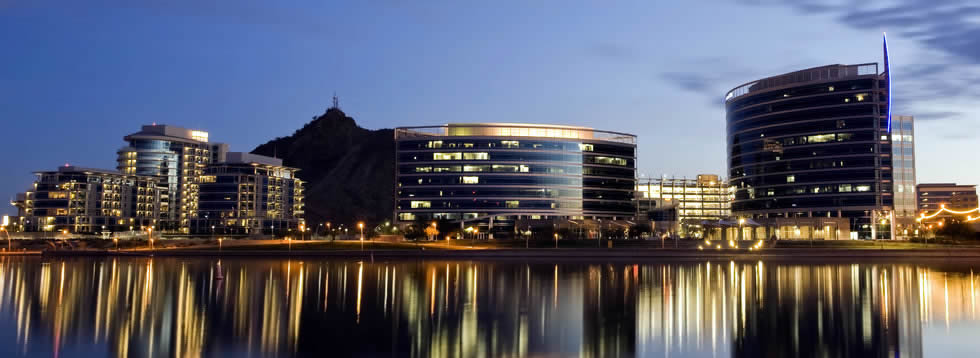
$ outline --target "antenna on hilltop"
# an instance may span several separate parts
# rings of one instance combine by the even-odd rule
[[[340,109],[339,106],[339,99],[335,91],[334,94],[332,98],[332,109]]]

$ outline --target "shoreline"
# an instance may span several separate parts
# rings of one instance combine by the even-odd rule
[[[416,250],[405,249],[387,250],[242,250],[186,249],[136,250],[113,251],[109,250],[38,251],[3,253],[4,256],[87,257],[158,257],[311,257],[334,258],[427,258],[446,259],[501,258],[600,259],[640,259],[649,258],[672,259],[710,259],[729,258],[752,259],[779,258],[933,258],[980,258],[980,248],[930,248],[908,249],[838,248],[773,248],[751,251],[744,249],[703,250],[683,248],[652,248],[638,249],[634,248],[604,249],[569,248],[547,248],[509,249],[472,249],[452,250],[438,249]]]

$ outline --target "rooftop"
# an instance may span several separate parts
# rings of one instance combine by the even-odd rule
[[[594,140],[614,142],[629,144],[635,144],[636,136],[631,134],[599,130],[586,127],[561,125],[541,124],[506,123],[452,123],[444,125],[430,126],[400,127],[395,129],[395,140],[409,138],[442,137],[528,137],[574,139]]]

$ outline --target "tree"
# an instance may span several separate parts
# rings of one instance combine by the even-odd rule
[[[437,236],[438,236],[440,232],[439,231],[435,226],[431,225],[430,225],[426,227],[424,231],[427,236],[431,239],[433,239]]]

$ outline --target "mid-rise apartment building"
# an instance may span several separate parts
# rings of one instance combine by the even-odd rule
[[[15,203],[18,207],[20,224],[25,231],[68,231],[72,233],[98,233],[104,231],[118,232],[138,230],[156,226],[160,211],[160,195],[159,180],[155,177],[129,175],[113,171],[69,166],[65,166],[53,171],[44,171],[35,173],[37,177],[32,189],[19,196]]]
[[[144,125],[140,131],[123,137],[128,145],[118,150],[117,168],[122,174],[134,175],[153,176],[158,178],[165,191],[161,192],[159,229],[163,231],[186,233],[190,231],[191,220],[197,217],[198,205],[199,178],[209,164],[223,161],[228,148],[226,144],[209,142],[208,132],[183,128],[169,125],[153,125]]]
[[[304,205],[303,181],[296,177],[296,172],[300,169],[283,166],[281,159],[240,152],[227,153],[225,161],[207,166],[200,177],[198,208],[192,231],[197,233],[248,234],[277,234],[286,233],[300,228],[303,223]]]

